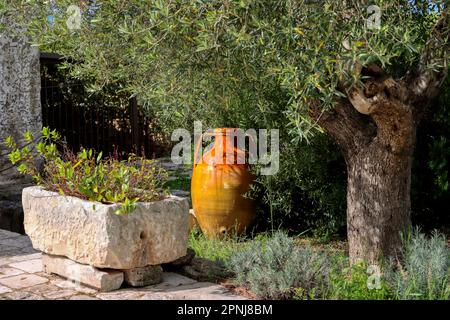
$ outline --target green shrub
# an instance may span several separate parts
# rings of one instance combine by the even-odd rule
[[[340,257],[338,262],[333,265],[333,269],[330,273],[330,288],[326,298],[342,300],[384,300],[392,298],[391,290],[386,278],[381,269],[376,269],[377,267],[373,266],[370,268],[367,263],[363,262],[349,266],[349,262],[347,257]],[[368,285],[372,283],[372,287]]]
[[[306,298],[313,298],[319,296],[327,285],[327,273],[328,267],[327,258],[325,254],[315,251],[311,247],[297,248],[294,239],[290,238],[285,234],[281,232],[276,232],[273,237],[264,242],[255,241],[245,250],[237,252],[232,256],[228,262],[229,269],[235,274],[237,283],[248,286],[250,290],[262,298],[269,299],[284,299],[291,298],[295,295],[300,295]]]
[[[403,257],[399,264],[397,269],[391,274],[391,280],[395,293],[395,298],[400,299],[416,299],[425,300],[450,299],[450,248],[447,247],[445,237],[435,232],[431,238],[427,238],[417,230],[416,230],[406,238],[404,248]]]
[[[44,127],[41,132],[42,136],[36,139],[29,131],[24,134],[25,146],[19,147],[12,137],[8,137],[5,142],[10,151],[9,158],[12,164],[16,165],[19,172],[23,174],[32,176],[37,184],[48,190],[57,192],[63,195],[69,195],[83,199],[105,203],[121,203],[120,207],[116,213],[120,214],[133,212],[137,201],[153,201],[161,199],[165,192],[160,188],[166,179],[167,173],[162,169],[155,166],[151,161],[131,156],[126,162],[111,158],[102,159],[102,153],[97,154],[91,149],[83,149],[77,154],[72,153],[65,144],[60,141],[60,135],[54,130]],[[38,168],[39,156],[44,159],[43,169]],[[64,151],[59,151],[58,146]]]
[[[303,232],[307,230],[310,235],[327,238],[336,233],[344,235],[346,223],[346,189],[345,184],[346,174],[344,162],[337,148],[326,136],[318,135],[308,144],[304,143],[294,144],[289,143],[280,145],[280,168],[277,174],[273,176],[261,176],[257,179],[252,196],[258,201],[258,224],[263,228],[285,229],[296,232]],[[285,139],[289,137],[281,137]]]
[[[208,240],[198,233],[191,234],[190,243],[200,255],[212,259],[222,260],[233,275],[236,283],[246,287],[262,299],[327,299],[350,300],[423,299],[450,299],[450,249],[446,245],[445,237],[436,233],[430,239],[416,230],[406,239],[402,260],[394,262],[390,261],[378,267],[362,262],[350,266],[348,257],[341,252],[332,252],[328,249],[322,250],[298,244],[295,239],[281,232],[276,232],[271,236],[264,234],[248,241],[234,237],[223,239]]]

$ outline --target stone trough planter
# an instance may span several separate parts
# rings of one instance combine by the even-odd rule
[[[89,268],[90,277],[77,276],[80,279],[96,279],[92,275],[93,269],[103,273],[92,283],[84,283],[102,290],[109,291],[117,287],[119,282],[117,274],[118,270],[125,274],[124,279],[131,285],[146,285],[157,282],[158,277],[155,273],[162,273],[159,265],[171,262],[185,255],[187,250],[189,206],[188,199],[172,196],[161,201],[138,203],[136,209],[131,214],[119,215],[115,214],[118,204],[110,205],[83,200],[75,197],[65,196],[36,187],[28,187],[23,190],[22,196],[25,232],[30,238],[34,247],[49,256],[44,259],[44,267],[48,273],[56,273],[68,278],[74,273],[66,267],[76,263],[81,264],[78,270]],[[107,282],[105,272],[112,275],[115,284],[98,285]],[[63,263],[64,257],[71,259],[69,263]]]

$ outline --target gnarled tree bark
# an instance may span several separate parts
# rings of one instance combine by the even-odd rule
[[[443,40],[450,35],[450,19],[447,11],[437,23],[432,36],[426,45],[417,69],[408,72],[402,79],[395,79],[385,74],[380,67],[374,65],[356,69],[372,76],[359,87],[342,88],[347,97],[338,102],[333,110],[324,113],[312,108],[311,114],[339,145],[344,155],[347,167],[347,228],[349,244],[349,255],[353,263],[361,259],[376,263],[381,258],[389,258],[397,255],[401,248],[401,234],[408,231],[411,224],[410,214],[411,208],[410,193],[412,156],[415,142],[416,128],[421,116],[438,92],[447,75],[450,50],[448,40]]]

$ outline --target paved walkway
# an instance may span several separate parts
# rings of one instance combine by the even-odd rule
[[[55,275],[49,275],[43,272],[42,267],[41,254],[32,248],[31,242],[28,237],[0,229],[0,300],[13,299],[80,300],[114,300],[133,299],[146,300],[199,299],[209,299],[213,300],[232,299],[245,299],[232,294],[220,285],[206,282],[199,282],[175,273],[166,272],[163,276],[163,282],[157,285],[139,288],[122,288],[116,291],[104,293],[95,290],[69,281]]]

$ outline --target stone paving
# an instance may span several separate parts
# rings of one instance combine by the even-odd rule
[[[188,300],[192,299],[219,300],[240,300],[245,298],[231,293],[222,286],[207,282],[199,282],[176,273],[168,272],[163,273],[163,282],[159,284],[140,288],[123,287],[118,290],[110,292],[101,292],[69,281],[55,275],[50,275],[43,272],[41,253],[33,249],[31,242],[28,237],[15,233],[0,229],[0,300],[20,299],[45,300],[158,300]]]

